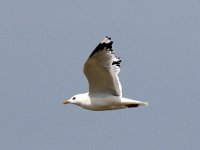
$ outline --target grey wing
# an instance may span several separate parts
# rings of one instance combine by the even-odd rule
[[[84,73],[86,76],[88,80],[89,84],[89,93],[90,95],[94,94],[103,93],[110,94],[108,95],[122,96],[122,89],[118,76],[119,71],[120,73],[120,64],[121,60],[119,58],[115,57],[112,48],[112,43],[111,38],[107,37],[103,39],[103,40],[94,50],[91,54],[88,59],[84,65]]]

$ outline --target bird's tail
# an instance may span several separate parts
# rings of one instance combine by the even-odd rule
[[[139,103],[140,106],[144,106],[148,107],[149,103],[148,105],[148,102],[143,102]]]
[[[133,100],[126,98],[122,98],[122,103],[123,103],[129,107],[133,107],[144,106],[148,106],[148,102],[139,101],[137,100]]]

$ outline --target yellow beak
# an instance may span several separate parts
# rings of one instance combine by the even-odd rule
[[[69,100],[64,100],[63,104],[69,104],[70,103]]]

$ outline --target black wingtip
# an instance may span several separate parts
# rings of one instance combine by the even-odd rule
[[[107,39],[111,40],[111,37],[110,36],[106,36]]]
[[[127,108],[137,107],[140,105],[138,104],[130,104],[125,106],[129,107]]]
[[[116,66],[120,67],[120,63],[123,61],[119,59],[120,60],[114,61],[113,60],[112,65],[116,65]]]
[[[104,49],[105,48],[111,51],[113,51],[112,48],[113,40],[112,42],[111,37],[107,36],[100,42],[102,43],[99,43],[95,49],[93,51],[89,57],[91,57],[96,53]]]

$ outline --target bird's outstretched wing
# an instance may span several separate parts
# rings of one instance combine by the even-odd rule
[[[93,51],[87,60],[84,65],[84,73],[86,76],[88,80],[89,84],[89,93],[90,95],[95,94],[105,93],[110,95],[121,96],[122,96],[122,90],[120,82],[118,76],[119,71],[120,73],[120,64],[121,60],[114,55],[112,47],[113,42],[110,37],[105,37],[102,41]]]

